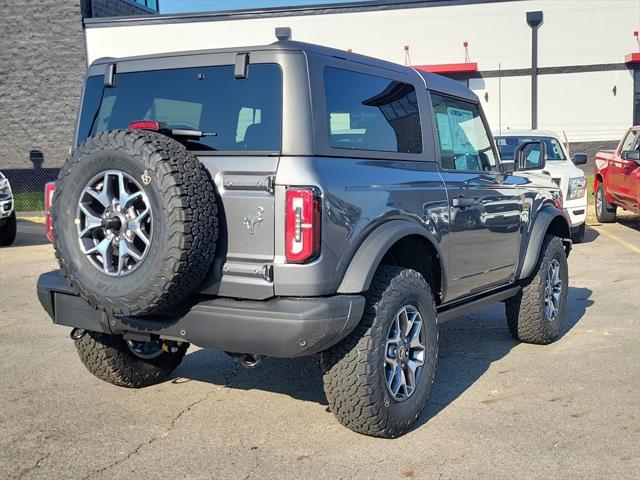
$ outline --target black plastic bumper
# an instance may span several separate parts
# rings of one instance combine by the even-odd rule
[[[240,353],[250,353],[278,357],[297,357],[319,352],[335,344],[351,332],[362,316],[365,302],[362,295],[340,295],[328,297],[298,298],[294,297],[278,298],[265,301],[245,301],[222,298],[204,299],[192,303],[182,311],[164,315],[133,317],[109,317],[103,312],[96,310],[75,294],[58,270],[41,275],[37,284],[38,296],[41,304],[56,324],[113,334],[129,333],[145,335],[155,335],[165,338],[187,341],[201,347]]]

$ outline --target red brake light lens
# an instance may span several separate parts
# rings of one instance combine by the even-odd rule
[[[320,248],[320,198],[312,188],[290,188],[286,190],[285,239],[285,256],[288,263],[303,263],[313,260],[318,256]]]
[[[160,123],[156,121],[142,120],[144,121],[134,121],[129,124],[129,130],[142,129],[146,130],[159,131],[161,127]]]
[[[46,216],[45,220],[46,230],[46,235],[49,240],[53,242],[53,232],[51,220],[50,210],[53,203],[53,196],[56,189],[56,184],[53,182],[49,182],[45,184],[45,193],[44,191],[45,199],[45,206]]]

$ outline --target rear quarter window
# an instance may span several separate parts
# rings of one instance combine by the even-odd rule
[[[324,71],[324,81],[329,139],[329,145],[334,148],[418,154],[422,152],[422,138],[420,118],[416,93],[412,85],[381,77],[328,67]]]

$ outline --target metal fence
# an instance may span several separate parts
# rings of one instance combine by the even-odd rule
[[[44,216],[45,212],[45,204],[44,189],[46,182],[55,181],[59,172],[60,168],[30,168],[28,169],[1,169],[2,173],[7,177],[10,183],[14,198],[15,206],[15,210],[18,217],[37,217]]]

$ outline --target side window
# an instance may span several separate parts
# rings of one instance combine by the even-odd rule
[[[441,157],[441,164],[444,169],[467,171],[498,171],[496,160],[487,131],[480,115],[477,105],[472,103],[431,93],[431,97],[434,110],[436,128],[437,128]]]
[[[262,111],[260,108],[242,107],[239,112],[238,117],[236,133],[236,142],[244,142],[246,133],[249,127],[253,125],[260,125],[262,122]]]
[[[636,144],[637,132],[629,132],[625,138],[621,148],[621,152],[624,151],[633,150]]]
[[[334,148],[406,153],[422,153],[422,137],[417,95],[412,85],[380,77],[333,68],[326,68],[324,72],[324,80],[329,133],[329,145]]]

